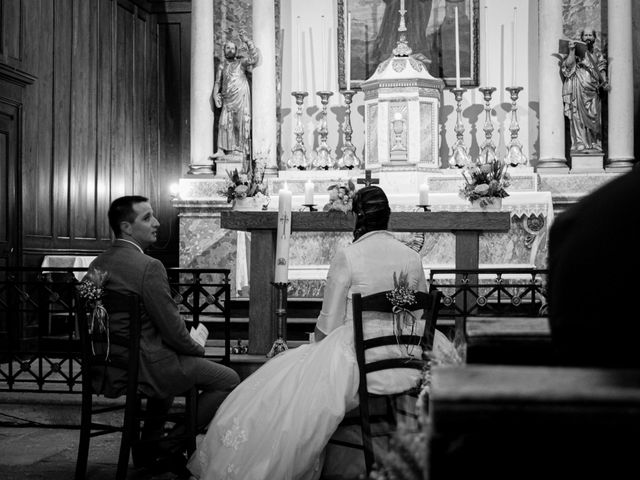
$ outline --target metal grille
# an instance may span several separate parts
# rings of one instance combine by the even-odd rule
[[[61,392],[76,393],[81,391],[80,362],[80,349],[76,316],[75,291],[78,280],[75,275],[88,269],[77,268],[1,267],[0,272],[0,391],[25,392]],[[196,325],[200,322],[214,322],[223,324],[224,347],[220,349],[221,353],[208,356],[228,364],[230,348],[230,289],[228,269],[188,269],[176,268],[168,270],[171,292],[187,322]]]

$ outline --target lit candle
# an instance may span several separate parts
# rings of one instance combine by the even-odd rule
[[[459,7],[455,6],[455,56],[456,78],[456,89],[460,89],[460,64],[459,43],[459,31],[458,12],[458,8]]]
[[[305,190],[304,203],[307,205],[313,205],[314,203],[314,184],[309,179],[305,184]]]
[[[423,183],[419,186],[419,205],[423,206],[424,205],[428,205],[429,199],[429,188],[427,182]]]
[[[292,195],[285,182],[285,186],[279,191],[278,202],[278,218],[277,233],[276,254],[274,283],[288,283],[288,277],[289,249],[290,242],[291,224],[291,215]]]
[[[516,43],[517,21],[517,7],[514,7],[513,18],[513,32],[512,63],[512,86],[516,87]]]
[[[347,33],[346,44],[345,63],[346,89],[350,90],[351,63],[351,12],[347,12]]]
[[[488,6],[485,5],[484,10],[484,32],[485,54],[485,86],[489,86],[489,58],[488,37],[488,26],[487,28],[488,20]]]

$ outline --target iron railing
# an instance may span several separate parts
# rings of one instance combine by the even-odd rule
[[[465,342],[468,336],[467,321],[468,317],[514,317],[518,323],[521,317],[523,324],[528,318],[546,316],[547,312],[547,295],[546,288],[548,270],[528,268],[505,268],[501,269],[485,269],[463,270],[449,269],[431,270],[429,279],[431,286],[443,291],[442,301],[439,316],[439,323],[447,319],[453,322],[454,329],[451,335],[454,339],[454,343]]]
[[[505,268],[501,269],[486,269],[464,270],[449,269],[431,270],[429,278],[430,284],[443,292],[440,316],[462,317],[477,316],[517,316],[530,317],[544,315],[547,303],[546,282],[548,270],[528,268]]]
[[[86,268],[1,267],[0,272],[0,391],[25,392],[45,392],[78,393],[81,389],[80,349],[75,307],[75,293],[78,282]],[[197,269],[173,268],[168,270],[171,292],[188,325],[202,322],[206,324],[223,325],[222,335],[209,325],[210,336],[224,337],[224,345],[220,354],[209,354],[209,358],[228,364],[230,357],[230,286],[228,269]]]

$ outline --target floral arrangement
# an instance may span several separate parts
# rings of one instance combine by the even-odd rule
[[[109,341],[109,323],[108,314],[102,303],[102,299],[104,294],[104,285],[108,277],[108,272],[103,271],[95,267],[90,267],[87,273],[77,287],[80,297],[84,299],[87,305],[90,310],[88,332],[92,334],[97,331],[99,333],[106,333],[107,345],[106,358],[108,358],[110,346]],[[92,350],[95,356],[95,350],[92,342]]]
[[[227,197],[227,202],[230,203],[234,200],[263,195],[268,197],[268,186],[264,179],[266,160],[266,154],[259,154],[254,160],[254,168],[248,173],[239,173],[237,169],[231,171],[227,170],[227,177],[224,189],[220,191],[220,194]]]
[[[329,195],[329,202],[323,207],[323,211],[340,211],[346,213],[350,212],[352,209],[352,201],[355,195],[356,188],[352,180],[348,180],[345,184],[344,182],[332,185],[328,187]]]
[[[402,272],[397,275],[395,271],[393,274],[394,289],[387,293],[387,298],[395,308],[401,309],[405,309],[409,306],[416,304],[415,290],[410,287],[408,281],[408,272]]]
[[[400,348],[400,344],[398,337],[402,335],[404,328],[411,328],[410,335],[414,334],[416,319],[409,307],[417,303],[415,292],[408,283],[408,272],[402,272],[398,275],[394,271],[393,276],[394,288],[386,294],[387,298],[393,306],[392,310],[394,319],[394,334],[398,342]],[[411,356],[415,345],[404,345],[406,355]]]
[[[510,176],[507,171],[507,164],[502,160],[495,158],[492,161],[485,157],[484,161],[478,160],[474,163],[466,166],[461,173],[466,183],[460,188],[460,196],[472,202],[478,200],[481,207],[485,207],[489,204],[496,198],[503,198],[509,196],[506,189],[510,184]]]

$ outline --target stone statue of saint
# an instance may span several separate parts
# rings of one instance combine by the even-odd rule
[[[580,35],[580,39],[584,45],[581,52],[576,52],[576,42],[570,41],[568,54],[564,57],[561,63],[561,72],[563,76],[563,91],[564,113],[570,122],[571,152],[602,152],[601,93],[610,89],[607,77],[607,64],[606,59],[598,48],[594,46],[596,35],[595,30],[583,30]]]
[[[243,164],[242,170],[246,173],[251,170],[251,95],[249,82],[247,76],[258,59],[258,52],[253,43],[246,35],[244,31],[239,31],[239,39],[247,45],[247,56],[238,55],[238,46],[230,40],[224,43],[224,59],[217,69],[214,86],[213,96],[216,107],[222,108],[219,120],[218,137],[217,143],[218,151],[215,156],[220,156],[222,151],[226,155],[241,156]]]

